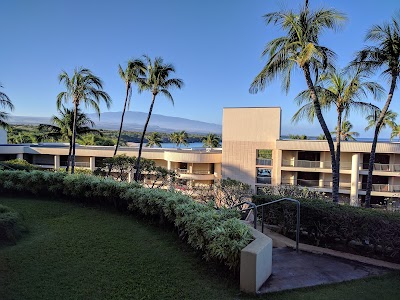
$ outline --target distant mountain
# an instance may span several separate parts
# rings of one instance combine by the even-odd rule
[[[170,132],[184,130],[190,133],[214,133],[221,134],[222,130],[222,125],[192,120],[183,118],[166,116],[157,114],[152,114],[148,128],[148,131],[166,132]],[[99,122],[97,114],[87,114],[96,124],[96,128],[101,129],[118,130],[122,112],[106,112],[101,114]],[[147,117],[147,113],[127,111],[124,120],[124,130],[137,131],[142,131]],[[42,117],[10,116],[9,123],[14,124],[36,125],[41,123],[46,124],[50,124],[50,118]]]

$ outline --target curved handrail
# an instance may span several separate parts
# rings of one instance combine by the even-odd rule
[[[246,201],[244,201],[240,203],[229,208],[231,209],[239,207],[245,204],[249,205],[250,207],[243,209],[240,210],[242,211],[246,211],[251,209],[253,210],[254,218],[254,228],[257,229],[257,207],[254,203]]]
[[[295,199],[289,198],[283,198],[269,202],[261,204],[255,207],[257,208],[261,207],[262,209],[262,222],[261,220],[262,228],[262,233],[264,230],[264,207],[269,205],[277,203],[283,201],[288,201],[296,203],[297,214],[296,233],[296,249],[297,253],[299,250],[299,246],[300,226],[300,201]]]

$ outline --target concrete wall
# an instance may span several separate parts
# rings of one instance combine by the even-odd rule
[[[223,143],[222,160],[222,177],[235,179],[251,185],[254,190],[255,186],[257,149],[276,149],[276,142],[280,137],[281,127],[281,110],[278,106],[273,108],[225,108],[223,111],[223,128],[222,139]],[[274,181],[274,175],[278,176],[275,170],[280,167],[280,161],[274,161],[280,157],[281,152],[273,153],[273,176],[272,180]]]
[[[272,272],[272,245],[273,247],[272,239],[263,234],[255,229],[250,227],[252,233],[255,239],[241,251],[240,270],[240,287],[241,291],[248,293],[256,294],[264,282],[268,279]]]

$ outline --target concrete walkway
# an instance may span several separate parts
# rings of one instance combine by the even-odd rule
[[[267,293],[299,288],[315,286],[325,284],[337,283],[372,276],[382,275],[393,270],[400,270],[400,265],[384,261],[333,250],[299,243],[299,254],[294,250],[296,244],[293,240],[265,228],[263,233],[272,238],[274,247],[272,258],[272,275],[264,284],[260,289],[258,293]]]
[[[388,269],[367,265],[365,264],[327,255],[311,253],[300,251],[298,254],[295,250],[288,248],[274,248],[272,258],[272,274],[260,289],[258,293],[267,293],[299,288],[335,283],[362,278],[375,275],[381,275],[390,271]]]

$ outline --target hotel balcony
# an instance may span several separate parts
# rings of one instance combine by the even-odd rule
[[[258,158],[256,160],[256,165],[268,166],[272,166],[273,165],[273,161],[272,159]]]
[[[318,172],[322,169],[328,170],[328,173],[330,169],[331,171],[331,161],[318,161],[298,160],[282,160],[282,170],[286,170],[299,171],[299,169],[306,169],[306,171],[310,171],[311,169],[318,170]],[[341,162],[340,165],[340,169],[344,171],[351,171],[352,166],[352,162]],[[347,173],[349,172],[344,172]]]
[[[209,170],[194,170],[190,172],[190,170],[188,169],[175,169],[175,171],[180,177],[180,179],[202,180],[212,180],[216,179],[215,175]]]

